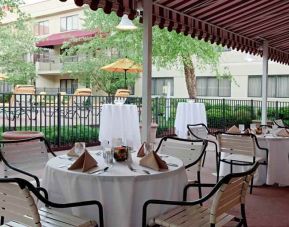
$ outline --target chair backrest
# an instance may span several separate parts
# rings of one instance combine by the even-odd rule
[[[285,127],[285,125],[282,119],[275,119],[277,120],[273,120],[274,124],[275,124],[279,127]]]
[[[208,135],[208,131],[207,126],[202,123],[198,123],[200,124],[191,124],[187,125],[187,126],[189,133],[189,138],[192,139],[207,139]]]
[[[118,89],[115,94],[114,103],[125,103],[127,99],[127,98],[130,94],[130,91],[127,89]]]
[[[164,137],[160,142],[156,151],[160,153],[161,154],[165,154],[169,155],[174,156],[182,160],[185,166],[185,168],[188,168],[196,164],[198,164],[198,168],[200,169],[202,160],[205,150],[207,146],[207,142],[202,140],[191,140],[183,139],[172,137]]]
[[[255,136],[251,134],[238,134],[222,133],[218,133],[217,136],[220,152],[225,152],[229,153],[236,154],[248,155],[254,157],[256,154],[256,143]]]
[[[0,141],[1,149],[1,154],[8,164],[16,168],[29,173],[39,175],[39,170],[43,170],[46,164],[49,159],[48,152],[52,152],[48,144],[43,137],[35,137],[35,138],[16,140],[12,140]],[[5,166],[5,170],[4,172],[5,178],[18,173],[12,169]],[[27,178],[28,179],[32,180],[31,178]]]
[[[126,98],[130,95],[130,91],[127,89],[117,89],[117,90],[115,94],[116,97],[121,97]]]
[[[32,99],[35,94],[35,86],[33,85],[16,85],[14,89],[13,94],[10,99],[10,106],[19,105],[21,105],[26,106],[31,104]]]
[[[0,180],[0,196],[1,200],[0,207],[0,216],[4,218],[4,223],[14,220],[14,221],[30,226],[37,227],[41,227],[40,218],[36,204],[28,189],[24,187],[25,188],[21,188],[17,183],[10,183],[2,182],[5,180]]]
[[[214,189],[218,189],[214,197],[213,202],[210,209],[210,223],[215,224],[218,217],[227,212],[237,205],[245,204],[245,197],[247,193],[248,186],[255,172],[259,165],[258,161],[251,169],[245,172],[230,174],[226,176],[216,185]]]
[[[74,93],[70,98],[68,102],[68,104],[69,106],[77,104],[83,104],[88,98],[88,97],[92,95],[92,90],[89,88],[80,88],[76,89]]]

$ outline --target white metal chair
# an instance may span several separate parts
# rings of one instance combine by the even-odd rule
[[[157,153],[169,155],[174,156],[182,160],[184,164],[186,169],[191,167],[195,165],[197,165],[197,180],[196,182],[200,183],[201,181],[200,173],[201,169],[201,165],[207,145],[207,141],[198,139],[199,140],[192,140],[184,139],[173,137],[163,137],[160,142],[156,150]],[[199,189],[199,195],[201,198],[202,194],[201,189]]]
[[[16,174],[21,174],[22,177],[26,177],[27,180],[33,178],[36,182],[36,186],[40,188],[40,179],[36,176],[39,172],[39,170],[43,170],[48,160],[48,153],[50,153],[54,156],[56,156],[53,151],[52,151],[48,142],[44,137],[34,137],[32,138],[16,140],[10,140],[0,141],[0,160],[2,160],[4,164],[4,177],[7,178],[15,175]]]
[[[217,177],[217,181],[219,180],[218,169],[219,169],[218,162],[218,152],[217,139],[215,135],[211,133],[210,132],[206,125],[202,123],[197,123],[199,124],[188,124],[187,127],[189,134],[189,138],[192,139],[204,139],[208,141],[206,142],[213,144],[215,149],[216,159],[216,167]],[[203,161],[202,166],[204,166],[206,156],[206,152],[205,152]]]
[[[260,164],[267,165],[268,161],[268,149],[260,146],[257,139],[255,135],[251,134],[235,134],[218,132],[217,137],[219,145],[219,167],[221,161],[230,165],[230,172],[233,173],[233,165],[242,166],[249,166],[253,165],[257,162],[260,162]],[[265,158],[257,155],[256,152],[256,147],[265,152]],[[253,185],[253,177],[252,180],[250,189],[250,193],[252,193]],[[221,153],[225,153],[224,157],[221,156]]]
[[[120,102],[121,103],[125,103],[130,94],[130,91],[127,89],[118,89],[115,94],[115,97],[114,102],[116,103]]]
[[[142,226],[144,227],[157,225],[158,226],[190,227],[217,226],[222,226],[233,220],[239,222],[238,226],[247,226],[245,207],[245,199],[247,192],[248,185],[254,173],[258,167],[259,163],[257,162],[251,169],[245,172],[230,174],[221,179],[216,185],[210,184],[201,184],[202,187],[214,187],[207,195],[200,199],[192,201],[187,201],[187,192],[190,187],[199,187],[199,184],[189,184],[184,188],[183,201],[179,201],[149,200],[144,203],[143,207]],[[178,206],[147,222],[147,217],[148,209],[155,204]],[[227,213],[239,204],[241,212],[240,217],[235,217]],[[214,198],[210,206],[203,206],[202,204],[206,203],[210,198]]]
[[[18,178],[8,178],[6,179],[0,179],[0,196],[1,200],[0,207],[1,225],[8,227],[53,227],[69,227],[67,226],[76,227],[93,227],[98,226],[96,221],[83,218],[63,213],[59,209],[54,210],[51,208],[64,208],[95,205],[98,207],[99,215],[99,226],[103,227],[103,209],[101,203],[98,201],[87,201],[63,204],[54,203],[44,198],[34,186],[26,180]],[[38,209],[36,204],[32,195],[33,195],[47,206],[39,209]]]
[[[289,126],[285,124],[283,120],[281,119],[275,119],[277,120],[273,120],[273,123],[279,127],[277,128],[289,128]]]

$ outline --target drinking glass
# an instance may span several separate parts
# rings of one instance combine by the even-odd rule
[[[110,146],[109,141],[107,140],[103,140],[101,143],[103,149],[111,147]]]
[[[103,151],[103,156],[105,163],[109,166],[111,166],[113,163],[113,149],[109,148],[105,148],[104,153]]]
[[[255,123],[251,123],[250,125],[250,129],[253,130],[257,129],[256,128],[256,124]]]
[[[145,153],[146,154],[147,154],[152,151],[154,150],[154,144],[152,143],[145,142],[145,147],[144,145]]]
[[[75,142],[74,149],[75,149],[75,153],[79,155],[80,155],[84,152],[85,148],[85,142]]]
[[[122,146],[121,145],[123,144],[122,139],[123,138],[112,138],[112,147]]]
[[[243,124],[239,124],[239,130],[242,132],[244,132],[245,128],[245,125]]]

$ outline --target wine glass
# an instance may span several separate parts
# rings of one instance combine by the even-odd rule
[[[84,152],[85,148],[85,142],[75,142],[75,147],[74,145],[75,153],[79,155],[80,155]]]
[[[239,124],[239,128],[240,132],[244,132],[245,128],[245,125],[243,124]]]

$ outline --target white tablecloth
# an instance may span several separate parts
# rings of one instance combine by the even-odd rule
[[[268,158],[268,166],[260,165],[254,176],[254,185],[260,185],[267,184],[269,185],[278,184],[281,186],[289,186],[289,138],[279,137],[274,137],[271,135],[264,136],[258,136],[258,141],[260,146],[269,149]],[[229,164],[221,163],[220,170],[220,175],[224,175],[230,172]],[[244,171],[250,167],[245,167],[233,166],[233,172],[237,172]],[[257,149],[257,155],[260,156],[265,157],[265,152]]]
[[[187,138],[187,124],[194,124],[203,123],[207,126],[207,120],[205,106],[203,103],[191,103],[179,102],[177,108],[175,123],[175,131],[179,138]]]
[[[67,170],[67,168],[60,168],[62,164],[71,162],[58,157],[51,159],[47,164],[43,181],[43,186],[49,191],[49,200],[61,203],[90,200],[98,200],[102,203],[104,210],[104,219],[106,227],[134,227],[141,226],[142,208],[145,201],[149,199],[178,200],[182,200],[182,191],[187,181],[187,176],[181,160],[173,157],[167,157],[163,159],[170,163],[175,163],[179,167],[169,167],[169,170],[164,172],[158,172],[138,165],[139,161],[135,152],[133,156],[133,167],[140,169],[146,169],[150,171],[150,175],[140,172],[131,172],[124,162],[117,162],[106,172],[100,175],[96,175]],[[89,207],[76,208],[65,210],[68,212],[78,215],[91,218],[98,220],[97,208]],[[165,211],[168,207],[156,205],[150,208],[148,215],[150,218],[159,214]],[[101,169],[105,166],[101,155],[97,155],[96,151],[90,152],[98,162]]]
[[[140,135],[139,120],[138,113],[136,105],[120,104],[103,104],[101,112],[100,125],[99,138],[100,142],[107,140],[111,144],[113,138],[121,138],[124,143],[133,143],[131,144],[124,144],[127,145],[133,145],[133,149],[136,150],[140,149],[141,143]]]

